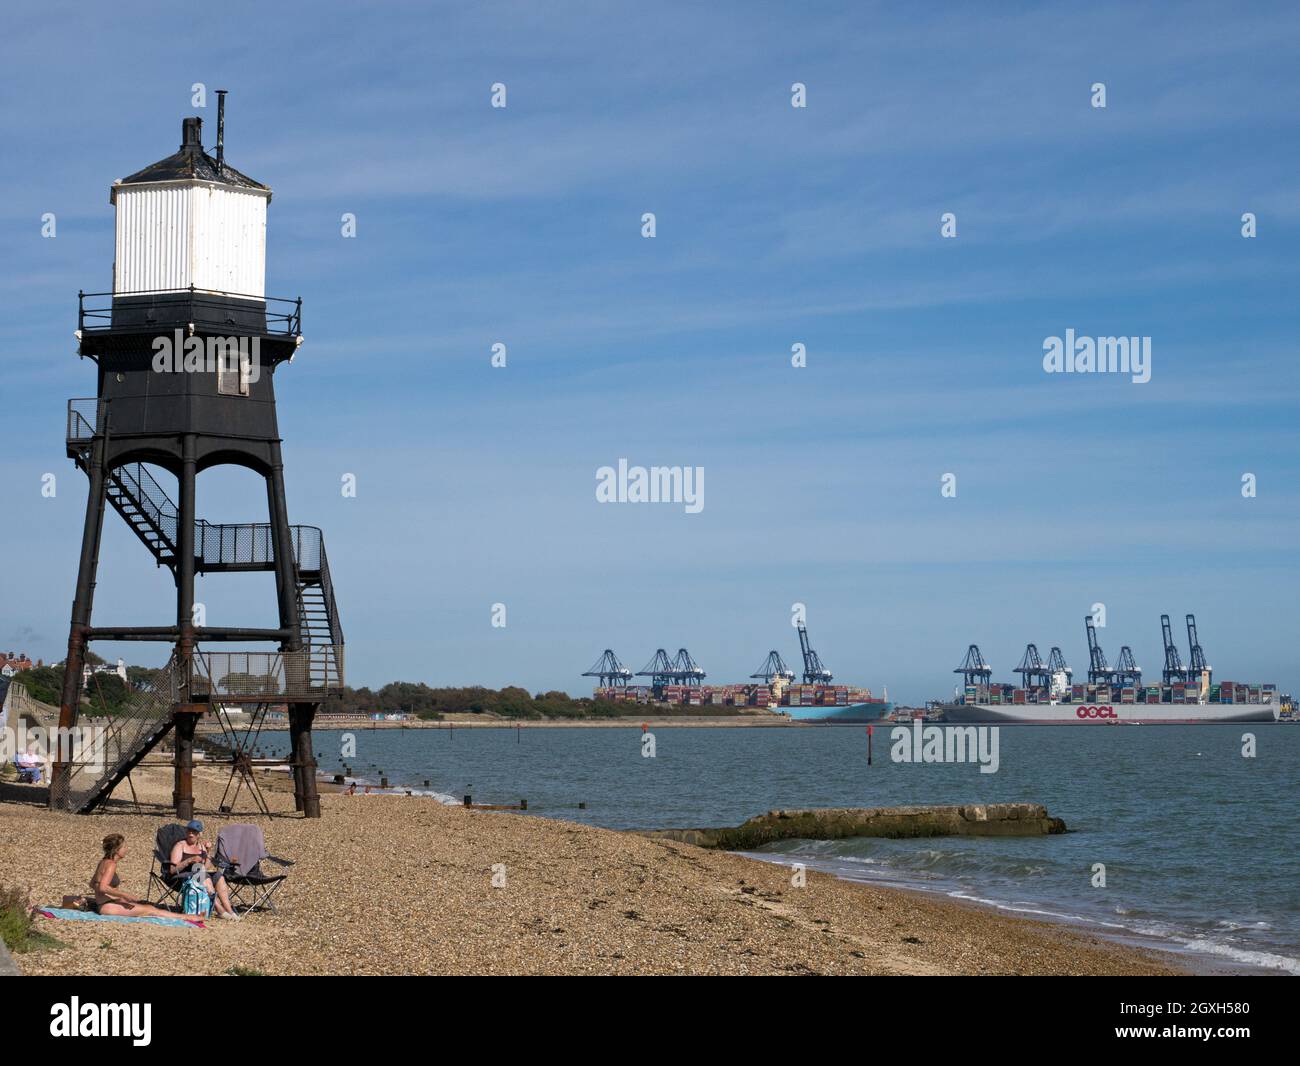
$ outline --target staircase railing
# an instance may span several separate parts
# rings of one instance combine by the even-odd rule
[[[217,652],[197,651],[192,655],[191,698],[203,698],[213,703],[230,702],[268,702],[317,700],[339,685],[331,680],[320,681],[310,676],[310,652],[260,651],[221,651]]]
[[[332,644],[341,647],[344,643],[344,638],[336,602],[323,541],[323,538],[320,543],[320,581],[329,619],[330,635]]]
[[[213,567],[271,569],[274,564],[274,553],[270,523],[213,524],[201,519],[196,521],[195,541],[198,567],[201,571]]]
[[[51,783],[51,806],[68,811],[85,812],[101,803],[121,779],[165,736],[172,723],[172,709],[178,698],[179,680],[182,674],[173,656],[150,683],[139,682],[118,711],[105,720],[80,724],[73,738],[59,737],[60,743],[68,743],[72,751],[65,751],[66,763]]]
[[[174,553],[177,542],[179,517],[177,506],[143,463],[135,462],[115,468],[111,474],[131,497],[131,501],[166,540]],[[200,524],[196,522],[196,531]]]
[[[310,656],[311,681],[327,688],[341,688],[344,684],[344,640],[323,540],[320,537],[318,581],[322,606],[325,613],[329,638],[326,643],[318,643],[313,639],[315,635],[307,617],[307,601],[304,597],[304,583],[300,577],[299,601],[301,615],[300,625]]]
[[[98,421],[98,398],[75,398],[68,401],[66,439],[69,444],[89,444],[95,435]]]

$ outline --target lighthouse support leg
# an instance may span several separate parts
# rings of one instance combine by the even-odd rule
[[[61,736],[69,735],[66,731],[75,726],[79,715],[79,704],[87,641],[86,633],[90,626],[106,497],[105,447],[107,438],[101,433],[94,439],[89,470],[89,484],[77,583],[71,618],[70,630],[61,697],[59,723]],[[69,769],[65,762],[65,745],[60,742],[50,754],[55,758],[48,803],[51,808],[57,807],[66,786],[66,779]],[[101,410],[98,419],[102,427],[104,414]]]
[[[172,709],[175,731],[173,804],[178,819],[188,821],[194,814],[193,779],[192,771],[195,726],[198,718],[191,703],[192,658],[195,652],[194,598],[195,563],[196,459],[196,437],[186,433],[182,440],[182,467],[180,480],[177,531],[177,629],[180,635],[176,648],[176,659],[180,667],[180,701],[188,710],[182,714],[180,704]]]
[[[293,751],[295,794],[295,805],[308,819],[321,817],[317,780],[317,765],[313,747],[312,726],[316,705],[309,703],[298,703],[289,706],[291,742]]]
[[[175,744],[173,801],[176,816],[179,821],[188,821],[194,817],[193,778],[193,763],[194,739],[197,722],[203,708],[187,705],[174,709]]]
[[[271,445],[271,469],[266,479],[281,629],[290,634],[281,647],[289,656],[286,662],[285,679],[289,693],[302,693],[310,685],[309,668],[299,654],[304,648],[298,599],[299,555],[302,545],[294,545],[292,529],[289,524],[280,448],[278,441]],[[312,724],[316,704],[291,701],[288,706],[290,733],[290,757],[294,786],[295,809],[312,818],[321,817],[316,778],[316,763],[312,742]]]

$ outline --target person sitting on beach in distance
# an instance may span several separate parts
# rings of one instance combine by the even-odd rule
[[[19,754],[15,760],[20,776],[20,780],[28,783],[41,784],[43,763],[37,744],[33,741],[28,746],[26,752]]]
[[[229,899],[229,890],[221,870],[210,872],[207,865],[209,856],[213,850],[207,842],[199,840],[203,829],[203,822],[192,819],[186,826],[186,836],[174,846],[169,857],[173,877],[186,878],[192,875],[196,867],[202,868],[205,876],[204,887],[210,896],[214,897],[217,913],[222,918],[236,918],[235,913]]]
[[[352,781],[346,791],[346,795],[351,796],[355,796],[356,792],[356,783]]]
[[[120,879],[117,873],[117,863],[126,856],[125,839],[121,834],[110,834],[102,840],[103,854],[89,884],[94,899],[88,901],[90,909],[99,914],[135,917],[177,917],[177,915],[137,899],[120,888]]]

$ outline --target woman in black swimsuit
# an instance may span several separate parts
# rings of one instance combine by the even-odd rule
[[[89,884],[93,895],[93,908],[98,914],[137,917],[178,917],[172,912],[155,907],[130,895],[120,888],[120,879],[117,873],[117,862],[126,855],[124,837],[120,834],[110,834],[103,839],[103,855]]]

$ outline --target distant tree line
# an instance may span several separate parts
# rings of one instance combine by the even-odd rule
[[[434,688],[422,683],[392,682],[375,691],[368,688],[345,688],[339,698],[331,700],[326,706],[328,711],[359,714],[404,712],[426,719],[438,719],[449,713],[487,713],[510,719],[640,717],[651,713],[651,708],[632,702],[618,702],[574,697],[557,690],[534,693],[515,685],[497,690],[479,686]],[[652,713],[657,717],[668,715],[728,715],[744,710],[730,707],[655,706]]]
[[[448,713],[464,712],[493,714],[508,718],[532,719],[554,717],[562,718],[611,717],[637,713],[635,705],[574,698],[563,692],[555,691],[534,694],[521,687],[510,686],[497,690],[479,686],[433,688],[424,683],[392,682],[374,691],[367,687],[343,689],[341,695],[327,705],[328,711],[359,714],[404,712],[426,719],[438,719]]]
[[[439,719],[449,713],[483,713],[513,719],[638,717],[648,714],[650,709],[640,704],[573,697],[558,690],[534,693],[517,686],[494,689],[479,686],[435,688],[423,683],[391,682],[378,689],[345,687],[322,707],[332,713],[405,713],[426,719]],[[152,683],[159,671],[154,668],[127,666],[128,683],[114,673],[95,674],[83,689],[82,704],[84,714],[117,713],[135,688]],[[58,707],[61,701],[63,669],[62,663],[23,671],[14,679],[25,685],[32,698]],[[737,713],[737,708],[721,707],[655,706],[654,716],[699,714],[720,715]],[[103,662],[92,654],[87,660],[95,664]]]

